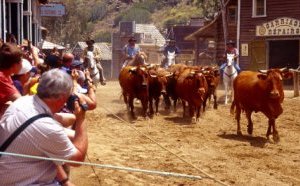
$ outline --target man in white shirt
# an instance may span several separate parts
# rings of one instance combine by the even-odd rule
[[[88,143],[86,126],[84,122],[85,114],[81,109],[78,102],[75,102],[76,123],[74,124],[75,136],[71,142],[64,131],[63,127],[51,117],[40,118],[32,123],[23,131],[18,135],[5,151],[8,152],[29,155],[39,156],[72,160],[77,161],[84,161],[87,150]],[[33,96],[28,96],[22,97],[13,103],[5,112],[0,122],[0,147],[6,139],[26,121],[30,118],[39,114],[45,113],[51,116],[60,111],[69,97],[72,91],[73,85],[71,77],[66,73],[58,69],[54,69],[44,73],[41,77],[37,90],[37,95]],[[4,155],[0,157],[0,181],[1,185],[57,185],[57,181],[63,181],[65,183],[67,178],[60,177],[56,182],[57,169],[57,165],[62,165],[58,162],[39,160]]]

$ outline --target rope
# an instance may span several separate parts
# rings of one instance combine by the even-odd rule
[[[167,172],[151,170],[140,169],[136,168],[126,167],[117,166],[105,164],[99,164],[86,162],[82,162],[69,160],[60,159],[56,158],[52,158],[36,156],[20,154],[7,152],[0,152],[0,154],[5,155],[14,156],[18,157],[36,159],[40,160],[53,161],[67,163],[83,165],[92,166],[100,168],[104,168],[111,169],[127,171],[132,172],[140,172],[148,174],[154,174],[162,176],[182,177],[184,178],[195,179],[202,179],[202,177],[200,176],[191,175],[178,173],[171,172]]]
[[[128,125],[126,126],[128,126],[133,129],[140,134],[144,136],[157,145],[168,152],[172,154],[185,163],[189,165],[197,170],[206,176],[202,178],[208,178],[212,180],[221,185],[228,186],[227,184],[222,182],[222,181],[216,179],[204,171],[197,167],[193,164],[184,159],[175,153],[163,146],[147,135],[141,132],[133,126],[127,121],[120,117],[115,114],[114,114],[108,109],[102,106],[99,107],[101,107],[105,110],[110,114],[114,115],[115,117],[121,121],[122,121]]]
[[[100,185],[101,185],[101,181],[98,175],[97,173],[96,175],[96,172],[93,166],[91,166],[91,168],[96,177],[99,184]],[[86,156],[86,157],[89,162],[90,164],[91,162],[91,161],[87,153]]]

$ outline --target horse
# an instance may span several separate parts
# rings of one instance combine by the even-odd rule
[[[147,55],[143,52],[138,52],[133,59],[128,61],[127,64],[123,64],[126,66],[138,66],[145,65],[145,61],[147,60]]]
[[[232,100],[233,94],[233,82],[236,77],[237,77],[238,73],[234,66],[234,54],[227,54],[227,62],[223,72],[223,81],[225,89],[225,104],[229,103],[228,102],[228,98],[229,88],[230,86],[231,91],[230,100]]]
[[[168,51],[167,53],[166,60],[163,61],[162,67],[166,69],[168,69],[170,66],[175,64],[175,59],[176,55],[174,50],[174,52],[170,52]]]
[[[93,83],[96,87],[100,81],[100,76],[99,71],[96,65],[96,61],[95,61],[93,52],[92,51],[88,51],[86,57],[85,55],[84,63],[84,67],[89,70],[90,75],[91,79],[92,77]]]

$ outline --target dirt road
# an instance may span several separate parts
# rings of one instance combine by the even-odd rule
[[[203,180],[195,180],[183,178],[165,177],[147,174],[96,168],[96,176],[91,167],[84,166],[72,169],[71,180],[77,185],[155,185],[218,185],[214,180],[206,177],[200,170],[206,172],[214,178],[230,185],[300,185],[300,118],[299,114],[300,106],[300,98],[291,98],[291,93],[287,94],[283,104],[284,112],[276,122],[281,140],[277,145],[267,141],[265,136],[267,129],[267,118],[260,113],[253,114],[254,129],[253,136],[247,136],[246,117],[242,115],[242,129],[244,136],[240,137],[236,136],[236,124],[229,112],[229,105],[220,104],[218,110],[213,110],[212,106],[202,115],[199,124],[190,124],[188,120],[181,117],[182,113],[181,109],[169,114],[165,113],[162,106],[160,115],[148,120],[139,117],[136,121],[129,124],[119,121],[112,113],[129,120],[125,105],[120,97],[121,93],[118,82],[109,82],[106,86],[98,87],[97,93],[98,103],[97,109],[88,113],[87,117],[89,136],[89,144],[88,157],[91,162],[97,163],[131,167],[143,169],[175,172],[203,176]],[[186,163],[137,132],[132,127],[155,140],[156,142],[190,163]],[[137,102],[137,116],[139,116],[140,106]],[[223,96],[220,90],[217,95]],[[108,113],[106,109],[112,112]]]

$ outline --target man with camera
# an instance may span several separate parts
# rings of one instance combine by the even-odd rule
[[[80,106],[81,100],[74,100],[74,113],[76,116],[76,121],[73,127],[75,131],[75,135],[71,142],[63,128],[52,116],[61,110],[72,93],[73,85],[71,76],[59,69],[53,69],[43,74],[40,79],[37,91],[37,95],[21,97],[10,105],[0,121],[0,146],[1,151],[30,155],[79,161],[84,161],[87,151],[88,142],[86,126],[84,121],[85,117],[85,112]],[[61,163],[53,161],[46,161],[4,155],[0,157],[0,179],[2,185],[30,185],[34,184],[41,185],[53,185],[58,184],[63,185],[69,182],[65,174],[58,174],[57,178],[57,166],[60,167]],[[2,144],[7,144],[7,139],[17,130],[26,123],[29,126],[21,131],[19,134],[14,136],[12,143],[8,143],[4,149]],[[34,121],[32,117],[37,117]],[[74,164],[70,166],[79,166]]]

